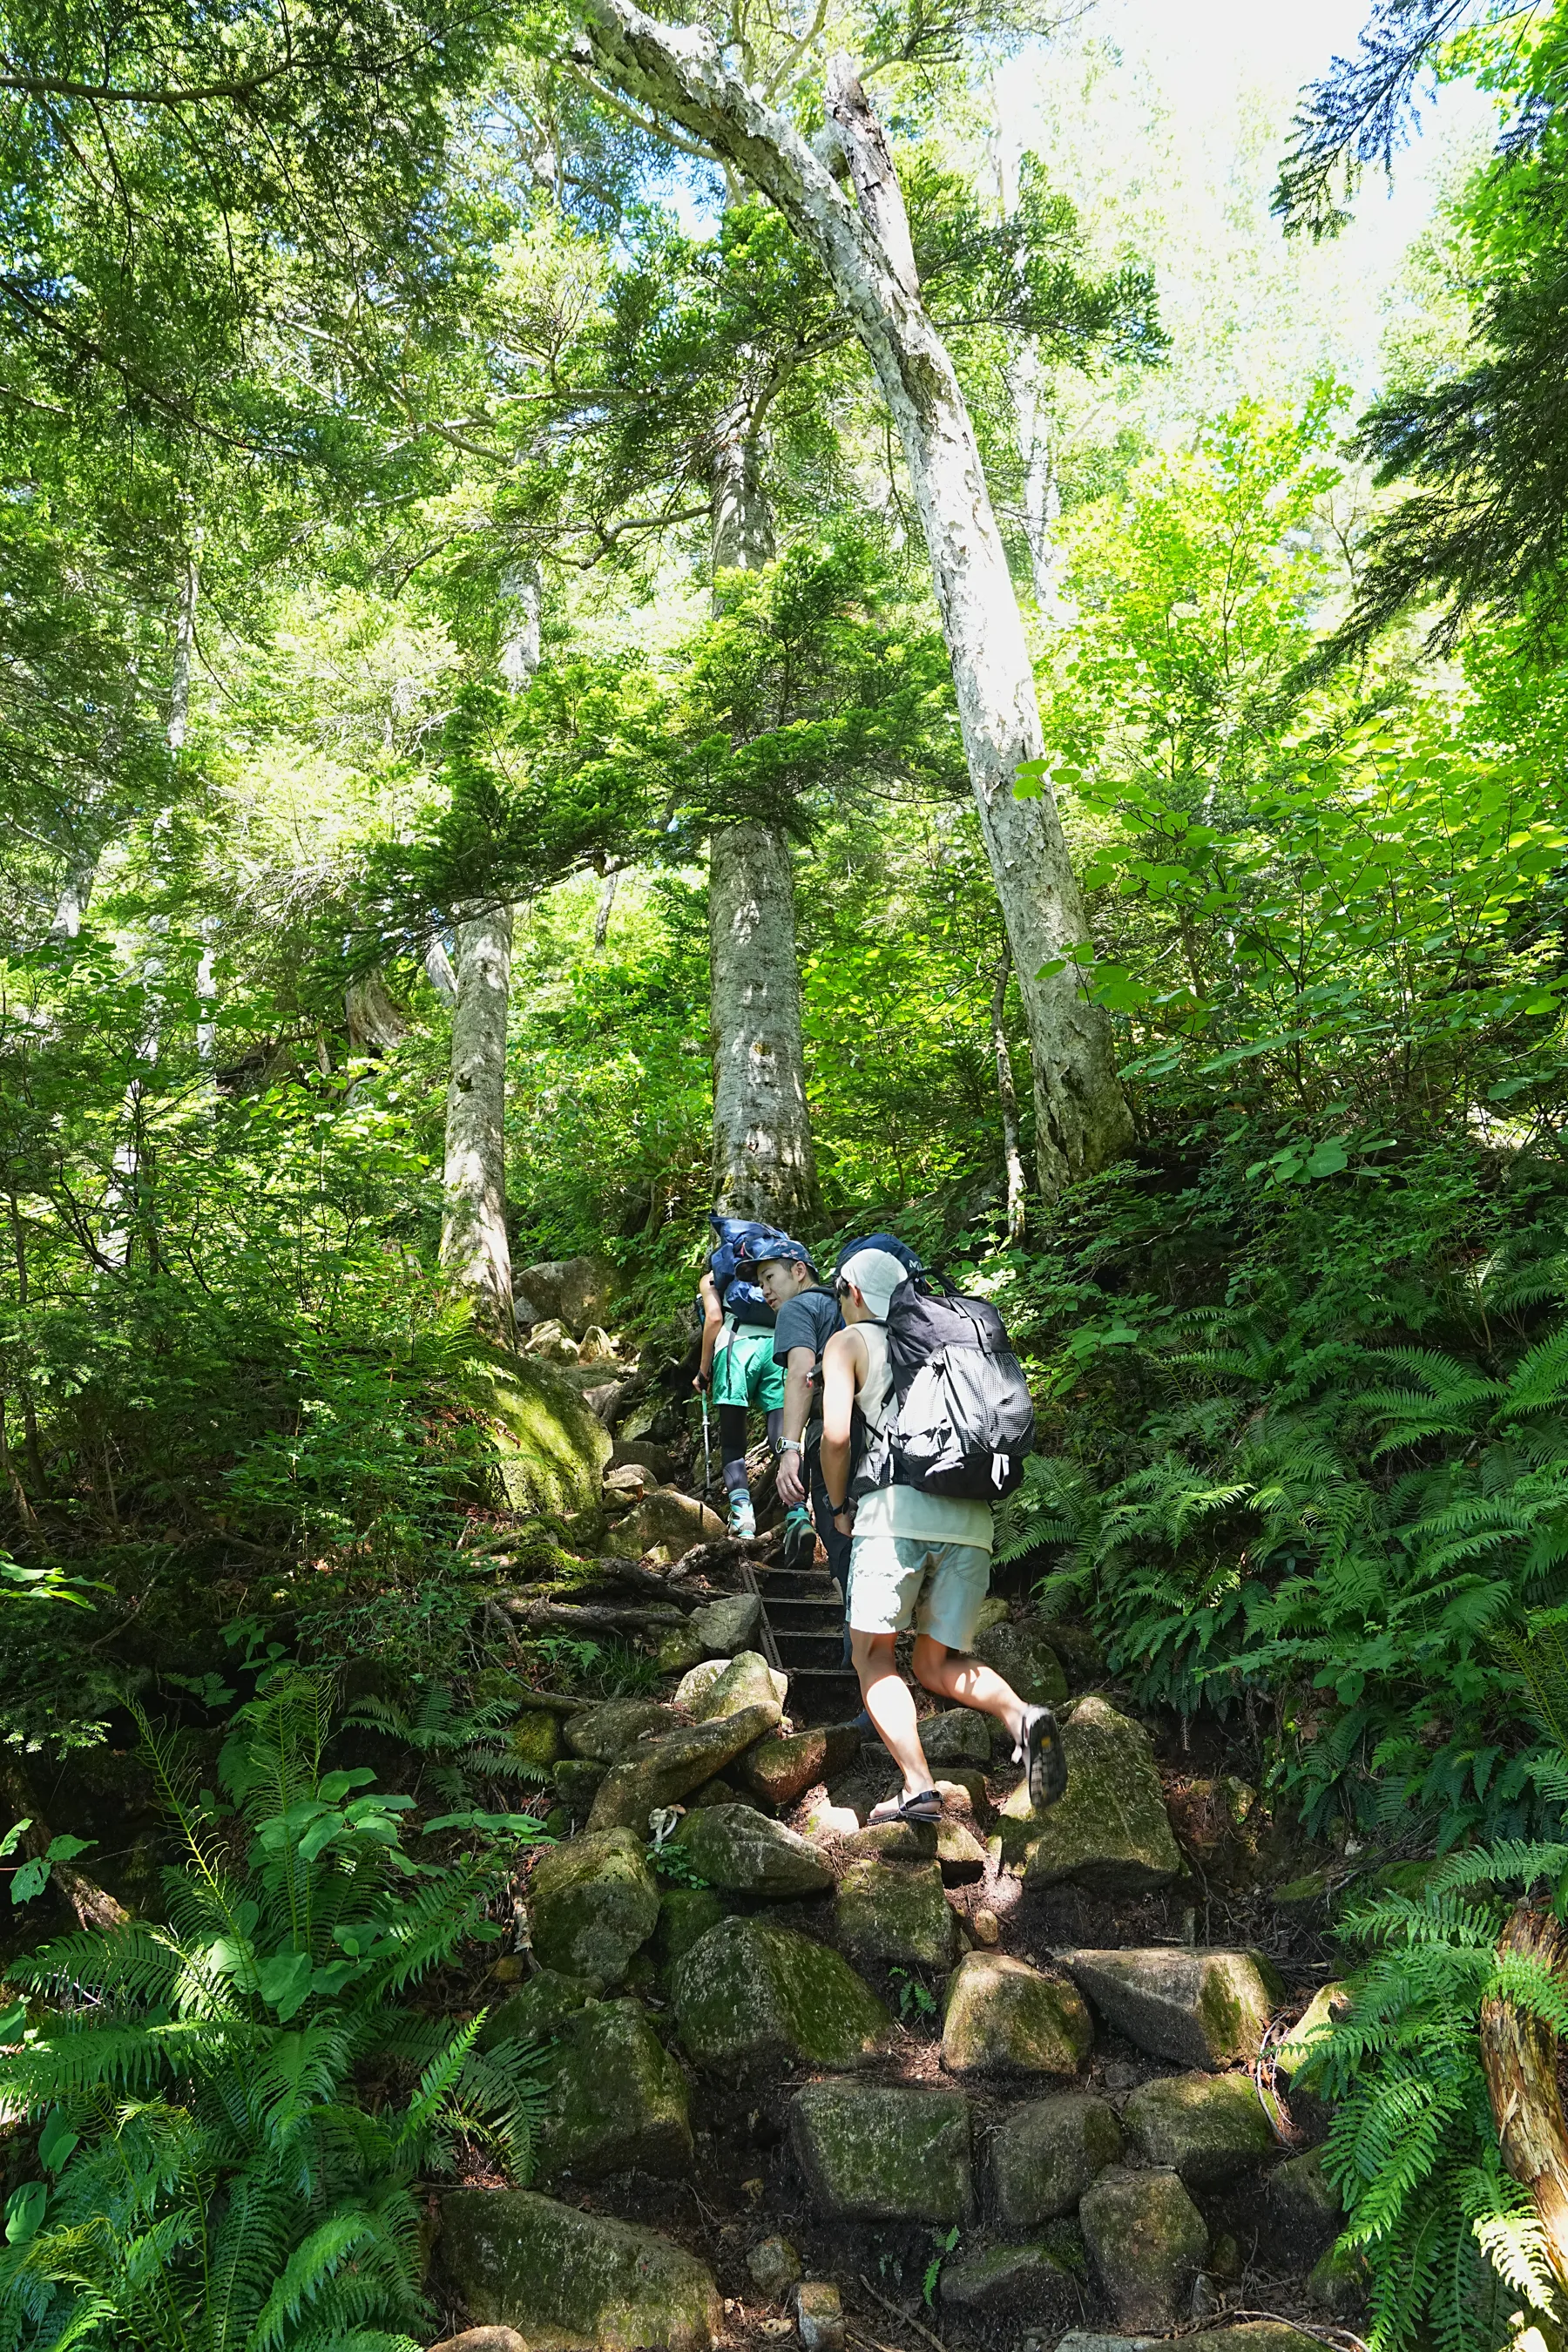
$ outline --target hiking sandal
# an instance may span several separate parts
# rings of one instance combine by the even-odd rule
[[[901,1822],[907,1822],[933,1823],[940,1821],[943,1814],[942,1800],[933,1787],[906,1799],[896,1794],[873,1807],[868,1817],[868,1825],[880,1825]]]
[[[1060,1800],[1068,1785],[1067,1764],[1054,1712],[1047,1706],[1026,1706],[1023,1710],[1022,1735],[1014,1750],[1014,1761],[1023,1761],[1031,1811],[1041,1813]]]

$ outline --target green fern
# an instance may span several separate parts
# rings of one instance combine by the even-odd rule
[[[400,1800],[378,1795],[365,1772],[325,1769],[331,1697],[322,1677],[277,1673],[237,1718],[219,1766],[226,1804],[193,1798],[177,1750],[145,1728],[151,1756],[187,1860],[167,1877],[168,1923],[68,1937],[7,1969],[10,1982],[57,2004],[0,2061],[0,2102],[19,2119],[56,2124],[39,2150],[64,2149],[31,2231],[0,2252],[0,2352],[67,2352],[68,2346],[178,2345],[186,2352],[413,2351],[426,2317],[419,2293],[416,2178],[451,2166],[462,2137],[485,2141],[518,2180],[528,2179],[542,2097],[537,2049],[514,2042],[481,2054],[475,2046],[484,2013],[461,2025],[402,2007],[398,1997],[470,1941],[495,1938],[489,1911],[503,1896],[520,1827],[449,1865],[413,1858],[402,1848]],[[355,2093],[362,2074],[380,2086],[374,2111]]]

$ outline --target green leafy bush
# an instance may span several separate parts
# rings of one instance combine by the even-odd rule
[[[145,1735],[186,1858],[164,1875],[168,1922],[69,1936],[10,1968],[9,1979],[47,2004],[17,2002],[0,2024],[0,2097],[10,2115],[37,2127],[40,2173],[10,2198],[0,2269],[0,2346],[12,2352],[65,2352],[66,2346],[180,2345],[209,2352],[416,2351],[410,2331],[423,2323],[416,2179],[452,2166],[465,2138],[484,2142],[520,2181],[527,2179],[540,2092],[531,2046],[475,2047],[483,2012],[458,2027],[405,1997],[468,1940],[498,1936],[488,1913],[503,1895],[516,1843],[542,1834],[526,1816],[459,1814],[425,1826],[463,1830],[474,1850],[448,1864],[416,1859],[403,1840],[409,1799],[375,1792],[369,1771],[325,1769],[329,1689],[324,1678],[285,1667],[237,1714],[219,1766],[224,1799],[193,1788],[166,1741]]]

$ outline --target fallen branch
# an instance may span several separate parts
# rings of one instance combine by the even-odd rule
[[[671,1604],[661,1608],[575,1604],[528,1598],[521,1594],[497,1595],[498,1606],[516,1621],[532,1628],[561,1628],[585,1633],[634,1631],[664,1633],[683,1622],[681,1612]]]
[[[877,2304],[900,2325],[909,2328],[934,2348],[934,2352],[947,2352],[941,2338],[879,2292],[863,2273],[859,2273],[859,2284]]]
[[[1480,2055],[1504,2162],[1511,2177],[1531,2189],[1552,2270],[1560,2285],[1568,2288],[1568,2137],[1556,2077],[1558,2042],[1552,2028],[1500,1994],[1482,2002],[1479,2024]],[[1568,1976],[1568,1948],[1554,1916],[1521,1900],[1513,1912],[1499,1943],[1499,1958],[1511,1953],[1535,1960],[1557,1976]]]

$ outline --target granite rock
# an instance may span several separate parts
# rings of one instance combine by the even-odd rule
[[[707,2352],[722,2329],[722,2304],[710,2272],[692,2255],[654,2231],[614,2221],[531,2191],[464,2189],[448,2192],[442,2200],[441,2263],[472,2316],[479,2324],[512,2326],[528,2336],[552,2333],[593,2344],[598,2352]]]
[[[1282,1992],[1277,1979],[1247,1952],[1170,1947],[1068,1952],[1061,1958],[1076,1983],[1105,2020],[1145,2053],[1190,2067],[1217,2069],[1256,2058],[1270,2015]]]
[[[1008,2229],[1027,2229],[1076,2210],[1082,2197],[1103,2170],[1120,2161],[1123,2149],[1123,2135],[1112,2107],[1099,2097],[1064,2092],[1009,2109],[991,2137],[989,2150],[989,2191],[1000,2222]]]
[[[1047,1976],[1020,1959],[996,1952],[976,1950],[963,1955],[949,1979],[943,2011],[942,2063],[951,2074],[1074,2074],[1092,2045],[1092,2026],[1088,2011],[1075,1985]]]
[[[1182,1868],[1148,1735],[1142,1726],[1092,1695],[1079,1702],[1060,1733],[1069,1777],[1064,1797],[1043,1816],[1032,1813],[1023,1782],[1001,1809],[1005,1852],[1026,1854],[1026,1884],[1043,1888],[1071,1878],[1092,1893],[1114,1897],[1142,1895],[1170,1883]]]
[[[1093,2268],[1121,2326],[1163,2330],[1186,2316],[1194,2283],[1208,2250],[1208,2227],[1174,2171],[1136,2171],[1112,2167],[1102,2173],[1080,2200],[1079,2221]]]
[[[1131,2140],[1148,2164],[1174,2169],[1189,2187],[1217,2188],[1271,2154],[1278,2144],[1250,2074],[1198,2072],[1151,2080],[1131,2094],[1123,2109],[1123,2123]]]
[[[850,2220],[962,2224],[970,2218],[973,2206],[968,2103],[961,2094],[845,2082],[818,2082],[803,2086],[790,2103],[790,2141],[816,2207],[827,2216]]]
[[[845,2070],[868,2063],[877,2055],[891,2028],[891,2018],[873,1992],[838,1954],[773,1921],[755,1917],[730,1917],[709,1931],[674,1965],[669,1980],[681,2042],[697,2064],[721,2074],[751,2077],[798,2064]]]
[[[846,1948],[858,1956],[910,1967],[944,1970],[952,1967],[961,1941],[957,1920],[944,1895],[939,1865],[933,1862],[910,1865],[876,1860],[853,1861],[839,1883],[836,1906],[837,1927]]]
[[[658,1917],[658,1895],[638,1841],[626,1829],[615,1829],[545,1851],[536,1864],[529,1886],[529,1906],[533,1951],[542,1966],[568,1975],[595,1977],[606,1986],[619,1982],[632,1956],[654,1931]]]
[[[776,1727],[781,1712],[776,1697],[764,1705],[752,1705],[678,1730],[647,1744],[609,1769],[596,1793],[589,1818],[589,1830],[596,1832],[622,1826],[646,1837],[651,1811],[676,1803],[721,1772],[756,1740]]]
[[[818,1851],[805,1839],[747,1805],[719,1805],[689,1813],[680,1826],[678,1841],[698,1874],[711,1885],[729,1892],[778,1898],[819,1894],[833,1885],[833,1874]]]

